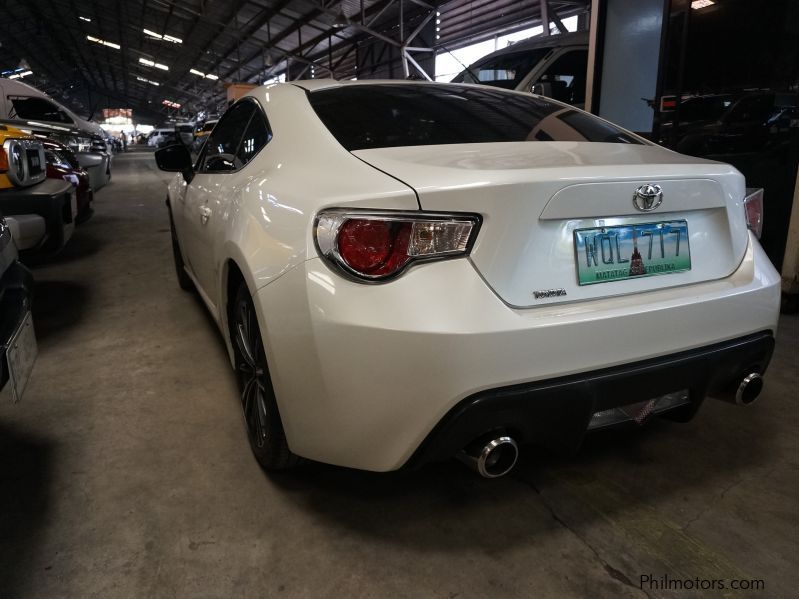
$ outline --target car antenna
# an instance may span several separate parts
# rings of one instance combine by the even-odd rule
[[[476,83],[480,81],[474,72],[454,55],[446,46],[442,45],[440,47],[445,50],[448,54],[454,58],[458,64],[460,64],[473,79]]]

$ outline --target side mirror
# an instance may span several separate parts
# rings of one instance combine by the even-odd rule
[[[187,148],[181,144],[175,144],[159,149],[155,153],[155,158],[157,166],[161,170],[169,172],[181,172],[188,184],[193,178],[194,173],[191,155]]]

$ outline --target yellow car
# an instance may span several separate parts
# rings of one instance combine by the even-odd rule
[[[76,198],[72,184],[62,179],[47,179],[47,168],[44,146],[40,140],[12,126],[0,124],[0,213],[5,216],[14,243],[24,257],[36,257],[53,253],[61,249],[73,234],[74,220],[77,210]]]
[[[212,119],[205,122],[202,126],[197,128],[194,133],[194,140],[192,146],[192,150],[195,152],[199,152],[206,139],[213,129],[218,121],[218,119]]]

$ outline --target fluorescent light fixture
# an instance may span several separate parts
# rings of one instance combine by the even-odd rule
[[[178,103],[170,100],[164,99],[161,103],[166,106],[171,108],[178,109],[182,106]]]
[[[691,8],[696,10],[704,8],[711,6],[715,4],[714,0],[693,0],[691,3]]]
[[[143,29],[143,31],[146,35],[159,40],[171,42],[171,43],[182,44],[182,39],[172,36],[166,34],[162,35],[147,29]]]
[[[34,73],[30,70],[27,70],[20,72],[12,74],[13,75],[8,76],[8,79],[14,79],[23,78],[27,76],[31,75]]]
[[[193,68],[191,68],[189,72],[198,76],[212,80],[217,80],[220,78],[216,75],[212,74],[207,74],[199,71]]]
[[[86,38],[90,41],[96,43],[119,50],[121,45],[115,43],[104,40],[93,36],[87,35]]]
[[[86,22],[91,22],[92,20],[92,19],[87,17],[81,16],[80,16],[78,18]]]
[[[163,70],[167,71],[169,68],[168,66],[160,63],[155,62],[151,60],[143,58],[139,58],[139,62],[144,65]]]
[[[137,80],[139,81],[148,83],[155,86],[159,86],[160,84],[159,83],[145,78],[140,76],[137,76]]]

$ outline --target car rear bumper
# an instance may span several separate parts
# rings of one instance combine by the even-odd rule
[[[770,330],[755,334],[710,346],[622,366],[548,380],[483,391],[467,398],[454,407],[438,424],[409,461],[410,467],[451,457],[475,439],[491,431],[503,431],[522,443],[529,441],[556,451],[574,451],[578,449],[589,427],[594,414],[687,390],[688,402],[665,413],[677,413],[682,420],[690,419],[708,395],[733,401],[738,386],[745,376],[753,372],[764,374],[774,349],[774,338]]]
[[[28,188],[12,189],[0,191],[0,212],[7,216],[24,216],[37,215],[45,220],[45,235],[25,253],[48,254],[60,250],[70,238],[74,230],[74,216],[76,212],[76,200],[72,184],[66,181],[57,179],[46,179],[40,183]],[[30,227],[37,219],[27,218],[19,221],[30,221]]]
[[[482,398],[515,394],[514,402],[526,403],[548,395],[541,390],[563,381],[580,385],[606,371],[637,385],[640,364],[661,364],[653,388],[630,402],[688,388],[695,406],[707,392],[728,383],[726,374],[744,367],[766,368],[779,311],[780,278],[754,237],[738,270],[726,279],[632,295],[528,309],[509,308],[488,287],[467,259],[418,266],[396,281],[382,285],[364,285],[345,280],[330,271],[320,259],[311,259],[257,292],[256,302],[278,404],[291,450],[310,459],[367,470],[386,471],[426,459],[444,457],[475,428],[464,427],[465,431],[425,444],[433,431],[445,430],[459,408]],[[545,400],[550,417],[546,431],[530,428],[521,441],[573,447],[579,444],[592,412],[605,407],[612,388],[601,385],[579,397],[560,392]],[[682,355],[703,356],[714,347],[759,334],[755,356],[733,352],[731,362],[695,357],[682,366],[663,367]],[[524,412],[511,413],[501,426],[515,430],[524,427]],[[475,437],[497,425],[488,420]],[[705,369],[700,378],[692,369]]]

